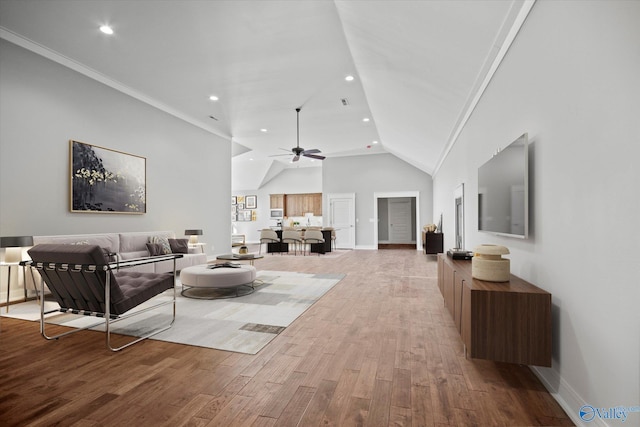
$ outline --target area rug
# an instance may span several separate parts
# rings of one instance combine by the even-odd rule
[[[249,354],[256,354],[343,278],[344,274],[311,274],[275,271],[258,271],[256,291],[252,294],[236,298],[216,300],[203,300],[186,298],[180,295],[180,285],[177,293],[176,320],[172,328],[151,338],[158,340]],[[171,306],[166,306],[116,323],[112,329],[113,333],[129,335],[138,335],[159,325],[167,324],[171,315]],[[95,318],[57,312],[47,315],[47,322],[72,327],[82,327],[95,322]],[[10,313],[1,315],[26,320],[39,321],[39,305],[35,300],[11,306]],[[171,298],[172,291],[168,291],[152,299],[154,303]],[[57,303],[47,301],[47,309],[59,308]],[[144,309],[145,303],[136,309]]]

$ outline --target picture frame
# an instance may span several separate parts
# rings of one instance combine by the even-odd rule
[[[238,203],[237,206],[238,211],[246,209],[245,208],[245,204],[243,203]]]
[[[245,196],[245,208],[248,209],[256,209],[257,207],[257,196],[255,195],[249,195]]]
[[[147,213],[146,192],[146,158],[139,156],[73,140],[69,140],[70,163],[70,189],[69,193],[70,211],[77,213],[102,213],[143,214]]]
[[[250,210],[239,210],[238,213],[237,217],[237,221],[245,221],[243,222],[251,221],[252,219],[252,211]]]
[[[231,203],[232,205],[236,205],[237,204],[237,200],[236,196],[232,196],[231,199]]]

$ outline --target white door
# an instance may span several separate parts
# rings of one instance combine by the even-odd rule
[[[329,225],[335,228],[336,232],[336,248],[347,249],[355,249],[355,194],[329,194],[328,198],[329,204]]]
[[[388,199],[388,206],[389,228],[389,243],[412,243],[411,234],[412,229],[411,214],[411,200],[401,199],[396,200],[392,199]]]

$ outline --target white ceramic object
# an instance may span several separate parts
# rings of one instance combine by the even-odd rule
[[[510,260],[502,257],[502,255],[509,254],[508,248],[498,245],[483,244],[474,248],[474,255],[472,259],[472,277],[481,280],[495,282],[506,282],[510,280]]]

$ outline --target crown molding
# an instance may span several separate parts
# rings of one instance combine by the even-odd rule
[[[224,134],[213,128],[206,123],[198,120],[177,110],[162,102],[132,88],[99,72],[57,52],[0,26],[0,38],[1,38],[73,70],[79,73],[127,95],[186,122],[201,129],[227,140],[231,140],[231,136]]]

